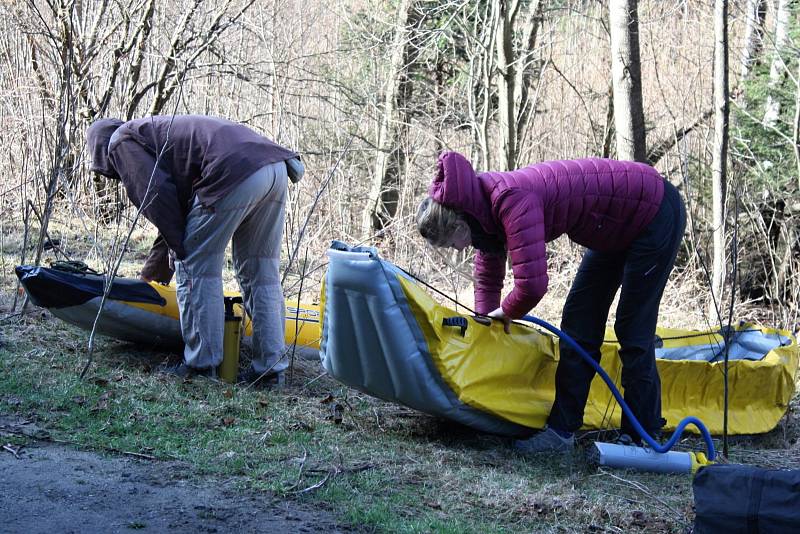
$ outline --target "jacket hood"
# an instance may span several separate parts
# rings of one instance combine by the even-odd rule
[[[106,118],[93,122],[86,131],[87,147],[91,159],[90,170],[111,178],[118,178],[118,175],[109,160],[109,143],[112,135],[123,123],[121,120],[113,118]]]
[[[498,234],[498,228],[492,215],[491,204],[488,191],[484,191],[481,177],[476,174],[470,162],[462,154],[455,152],[444,152],[438,158],[436,175],[429,189],[429,194],[433,200],[443,205],[471,215],[481,226],[486,233],[493,235]]]

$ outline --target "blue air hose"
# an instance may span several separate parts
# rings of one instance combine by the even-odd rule
[[[569,335],[543,320],[527,314],[521,319],[540,326],[553,333],[577,352],[586,362],[590,364],[606,383],[618,403],[638,434],[657,453],[667,453],[677,442],[687,425],[692,424],[699,430],[706,444],[708,460],[713,461],[716,455],[712,438],[709,431],[699,419],[693,416],[689,416],[680,421],[669,440],[663,446],[655,441],[645,430],[637,419],[610,377],[602,367]]]

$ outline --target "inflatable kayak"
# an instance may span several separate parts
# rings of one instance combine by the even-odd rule
[[[175,349],[183,347],[175,286],[116,277],[112,286],[97,328],[98,334],[130,342]],[[69,272],[50,268],[30,266],[19,266],[14,270],[33,304],[47,309],[56,317],[85,330],[91,331],[104,292],[104,277],[100,275]],[[287,344],[293,344],[296,338],[298,349],[318,349],[320,333],[318,305],[301,304],[287,300],[285,318],[285,336]],[[251,323],[245,315],[243,336],[251,336]],[[236,304],[233,309],[237,315],[244,316],[243,306]],[[239,293],[225,293],[230,297]]]
[[[437,416],[448,418],[483,431],[504,435],[524,435],[544,426],[554,397],[554,378],[559,356],[557,339],[530,326],[513,323],[510,336],[504,333],[501,324],[486,325],[437,303],[414,278],[380,257],[374,248],[352,247],[336,242],[328,253],[330,260],[322,293],[322,323],[321,360],[327,372],[340,381],[369,394]],[[795,390],[798,350],[794,337],[788,332],[739,323],[729,340],[729,434],[764,433],[774,428],[785,413]],[[669,430],[684,416],[693,415],[702,419],[713,433],[723,432],[723,356],[725,340],[721,333],[659,329],[657,333],[657,362],[662,384],[662,410]],[[620,427],[620,410],[605,384],[597,376],[592,384],[584,418],[585,427],[597,429]],[[619,383],[621,367],[613,331],[608,331],[600,365]]]

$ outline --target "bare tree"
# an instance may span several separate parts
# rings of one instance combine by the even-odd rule
[[[786,66],[782,57],[783,50],[786,45],[788,36],[788,24],[790,12],[789,6],[790,0],[778,0],[775,21],[774,46],[769,78],[769,87],[773,88],[779,84],[786,71]],[[780,112],[780,102],[770,94],[768,94],[765,109],[763,124],[768,127],[773,127],[779,118]]]
[[[740,69],[740,81],[747,78],[763,46],[764,24],[767,12],[767,0],[747,0],[745,18],[745,28],[744,33]]]
[[[610,0],[609,11],[614,99],[614,108],[617,154],[620,159],[647,162],[646,139],[642,98],[638,19],[638,0]]]
[[[495,31],[497,59],[496,63],[499,74],[497,81],[498,93],[499,126],[503,150],[500,165],[502,171],[516,168],[522,130],[532,110],[529,98],[529,88],[535,69],[535,51],[541,17],[542,1],[534,0],[527,7],[527,12],[522,14],[525,19],[519,46],[515,47],[515,27],[523,9],[522,2],[518,0],[499,0],[494,3],[493,20],[497,27]]]
[[[392,152],[396,150],[394,133],[396,128],[397,100],[403,81],[407,76],[408,65],[403,61],[407,59],[407,49],[409,45],[409,15],[414,6],[413,0],[401,0],[398,5],[395,17],[395,28],[390,50],[387,74],[382,101],[382,111],[378,131],[374,171],[371,177],[366,206],[362,216],[361,229],[363,235],[369,235],[372,228],[379,229],[393,218],[396,207],[396,177],[399,169],[390,169]]]
[[[712,221],[713,241],[712,294],[718,302],[721,298],[723,285],[725,281],[725,201],[727,180],[728,132],[729,102],[728,67],[728,0],[715,0],[714,22],[715,34],[714,61],[714,116],[715,120],[712,171]],[[719,309],[715,309],[714,316],[719,316]]]
[[[482,168],[487,169],[492,166],[490,147],[490,119],[492,115],[492,81],[495,70],[495,56],[494,49],[496,42],[494,36],[497,24],[489,23],[496,12],[496,5],[490,2],[476,3],[472,11],[467,12],[463,25],[468,56],[469,58],[468,69],[470,84],[468,107],[474,140],[480,154]]]

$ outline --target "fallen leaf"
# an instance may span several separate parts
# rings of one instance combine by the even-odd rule
[[[233,417],[223,417],[222,420],[222,424],[225,426],[230,426],[235,422],[235,418]]]
[[[322,404],[327,404],[333,401],[334,401],[335,397],[333,395],[329,394],[324,398],[320,400],[321,405]]]
[[[631,525],[642,528],[642,527],[646,527],[648,523],[647,518],[644,512],[638,510],[632,511],[632,518]]]
[[[334,424],[341,424],[343,420],[343,415],[344,409],[342,405],[336,402],[331,404],[331,413],[327,418],[333,420]]]
[[[113,395],[113,391],[105,391],[98,399],[95,405],[91,411],[96,412],[102,410],[108,409],[108,401]]]
[[[302,421],[296,421],[287,426],[291,430],[302,430],[308,432],[313,432],[314,428],[309,424]]]
[[[226,389],[223,394],[225,398],[231,399],[234,395],[233,390],[229,388],[230,389]]]

